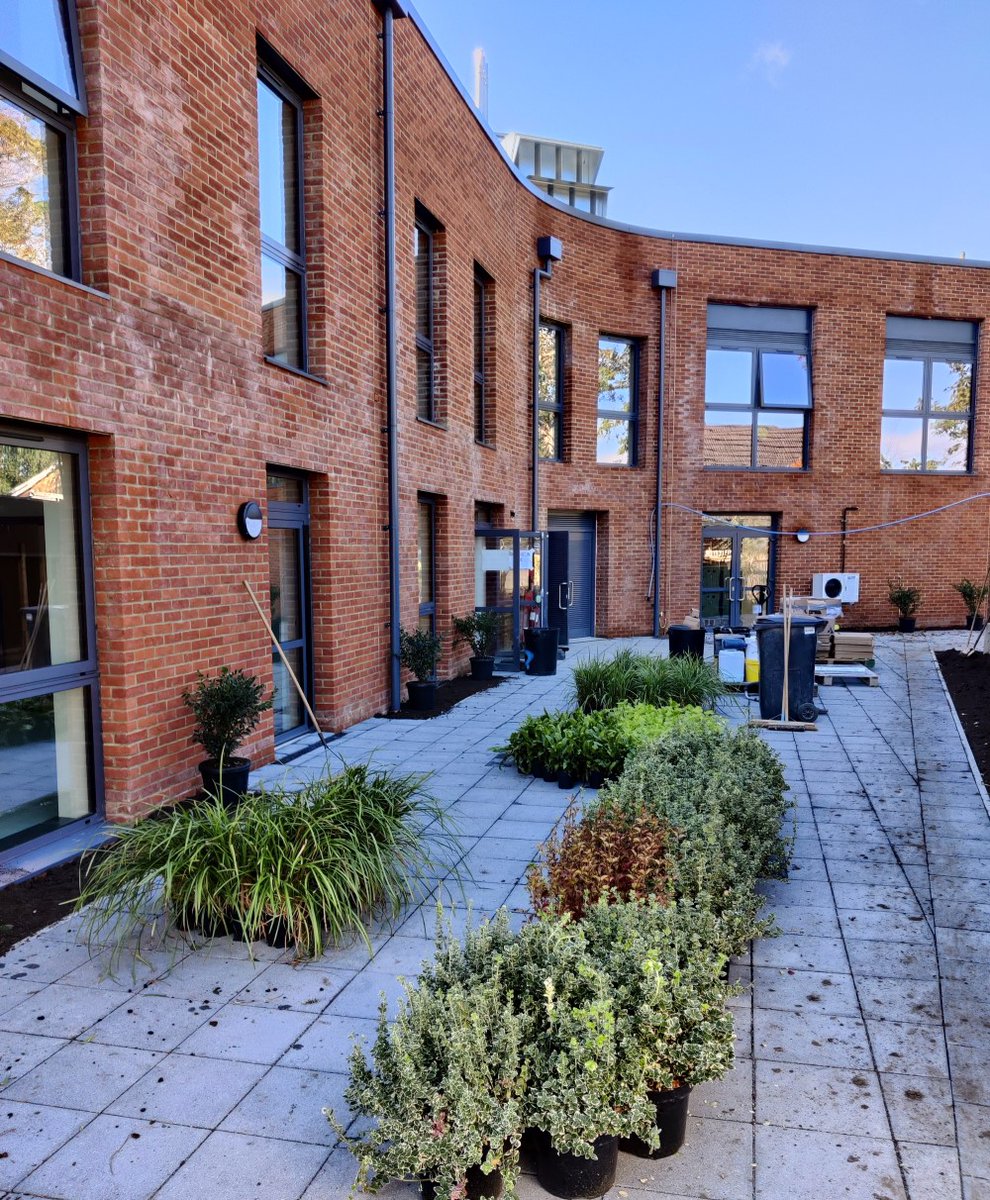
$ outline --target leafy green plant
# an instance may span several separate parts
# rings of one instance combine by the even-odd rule
[[[665,659],[652,655],[636,654],[624,649],[611,659],[601,658],[591,659],[575,666],[573,674],[574,699],[578,707],[587,712],[614,708],[624,701],[633,704],[643,702],[659,707],[672,703],[687,705],[707,705],[724,693],[725,687],[713,666],[691,655]]]
[[[978,585],[967,578],[951,586],[961,595],[969,616],[976,615],[987,599],[989,588],[983,585]]]
[[[483,1175],[500,1169],[509,1197],[515,1194],[526,1074],[523,1068],[523,1021],[495,966],[490,979],[454,983],[441,989],[406,987],[395,1023],[390,1028],[384,998],[379,1011],[378,1030],[369,1061],[360,1047],[355,1047],[350,1062],[351,1079],[344,1097],[355,1115],[373,1122],[356,1135],[348,1136],[343,1123],[331,1109],[324,1110],[334,1128],[358,1159],[359,1169],[354,1189],[374,1193],[394,1178],[426,1179],[436,1184],[438,1196],[464,1196],[469,1171],[480,1168]]]
[[[442,651],[442,636],[427,629],[417,629],[413,631],[400,629],[400,662],[411,671],[419,682],[426,682],[435,678],[437,667]]]
[[[901,617],[910,617],[916,614],[921,604],[921,594],[920,589],[906,585],[899,580],[893,581],[888,580],[888,595],[889,601],[898,611]]]
[[[612,712],[616,728],[632,750],[656,740],[673,729],[709,729],[720,732],[725,726],[721,718],[697,705],[666,704],[660,707],[646,703],[631,704],[623,700]]]
[[[667,858],[668,827],[662,819],[644,810],[630,819],[622,812],[599,807],[582,818],[576,805],[571,805],[565,815],[563,824],[539,847],[541,861],[528,869],[527,882],[534,909],[537,913],[550,912],[579,918],[602,897],[617,900],[655,896],[666,899],[670,867]]]
[[[292,793],[278,789],[249,795],[237,809],[228,809],[215,797],[118,829],[115,846],[87,858],[78,908],[85,908],[88,933],[96,940],[110,939],[121,951],[136,937],[138,951],[143,932],[164,901],[167,920],[210,931],[236,919],[249,942],[262,938],[275,920],[284,923],[299,955],[318,956],[329,944],[355,932],[367,941],[366,922],[370,915],[393,917],[420,891],[420,881],[434,872],[436,858],[458,845],[444,808],[423,790],[424,776],[375,773],[360,764]],[[431,824],[429,841],[422,831]]]
[[[495,613],[487,611],[477,611],[464,617],[453,617],[453,624],[455,632],[454,645],[468,644],[474,657],[487,657],[491,655],[500,619]]]
[[[209,759],[219,762],[230,759],[257,725],[262,713],[272,708],[272,698],[264,700],[264,688],[256,676],[224,666],[217,677],[210,678],[202,672],[198,672],[195,686],[182,692],[183,701],[192,712],[195,719],[194,737],[203,747]]]

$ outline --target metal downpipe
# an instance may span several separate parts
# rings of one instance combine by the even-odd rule
[[[667,298],[669,289],[676,288],[677,280],[676,271],[658,269],[653,272],[652,286],[660,291],[660,307],[658,345],[659,366],[658,371],[656,453],[657,457],[655,507],[656,517],[654,545],[653,580],[653,636],[659,639],[661,635],[661,586],[662,530],[663,455],[664,443],[664,403],[665,399]]]

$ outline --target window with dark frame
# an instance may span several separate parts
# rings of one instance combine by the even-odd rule
[[[474,424],[475,440],[482,445],[493,446],[495,442],[494,413],[491,403],[490,365],[492,352],[491,331],[492,283],[490,277],[475,263],[474,284],[474,355],[473,372]]]
[[[563,442],[563,413],[564,397],[563,374],[564,350],[564,327],[541,321],[539,329],[538,423],[539,429],[539,458],[545,461],[562,461],[564,449]]]
[[[303,100],[312,97],[311,91],[301,92],[299,78],[279,61],[274,52],[258,43],[263,56],[258,68],[257,87],[260,211],[261,217],[262,313],[263,350],[267,359],[302,370],[308,370],[306,273],[303,168]]]
[[[598,362],[597,444],[596,456],[597,462],[604,465],[635,466],[637,461],[638,401],[638,344],[633,340],[602,335],[599,339]]]
[[[414,229],[414,249],[416,300],[416,338],[417,417],[433,423],[437,420],[436,389],[435,305],[435,224],[418,205]]]
[[[79,40],[74,0],[5,0],[0,7],[0,250],[22,261],[72,279],[81,278],[76,161],[76,116],[86,114]]]
[[[810,358],[811,310],[708,304],[703,465],[707,468],[801,470],[808,466],[809,417],[813,407]]]
[[[436,633],[436,502],[433,497],[420,494],[418,500],[417,573],[419,605],[419,629]]]
[[[973,390],[978,330],[975,322],[919,318],[887,317],[881,428],[880,465],[883,471],[934,473],[965,473],[972,470]]]

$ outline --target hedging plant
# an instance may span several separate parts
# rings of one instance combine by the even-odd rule
[[[427,1180],[435,1183],[438,1197],[464,1196],[469,1169],[478,1168],[484,1174],[500,1169],[508,1196],[515,1195],[526,1073],[523,1066],[523,1020],[495,965],[489,978],[454,984],[441,990],[407,985],[394,1025],[388,1026],[386,1001],[380,1005],[377,1036],[368,1061],[362,1049],[355,1045],[350,1062],[351,1078],[344,1097],[355,1115],[374,1122],[358,1134],[348,1137],[343,1123],[331,1109],[323,1110],[334,1128],[358,1159],[359,1169],[353,1191],[377,1192],[395,1177]]]
[[[725,692],[725,687],[714,667],[692,655],[664,658],[622,650],[612,658],[594,658],[576,665],[573,672],[574,699],[578,707],[586,712],[614,708],[624,701],[634,704],[642,702],[659,707],[671,703],[700,706],[711,703]]]
[[[264,688],[256,676],[224,666],[213,679],[198,671],[196,685],[182,693],[183,702],[192,711],[195,720],[194,737],[203,747],[209,759],[218,762],[229,761],[256,726],[262,713],[270,709],[273,703],[272,698],[264,699]]]
[[[435,858],[458,843],[443,807],[424,791],[425,775],[390,775],[359,764],[309,784],[296,793],[275,789],[249,795],[237,809],[227,810],[221,800],[211,798],[119,828],[114,847],[88,857],[78,908],[84,908],[91,938],[109,938],[119,950],[145,929],[150,915],[165,902],[166,921],[210,931],[236,919],[249,942],[262,938],[275,922],[283,922],[300,956],[319,956],[328,945],[353,932],[367,940],[366,920],[374,914],[392,918],[419,892],[420,880],[433,873]],[[432,823],[429,842],[422,832]]]

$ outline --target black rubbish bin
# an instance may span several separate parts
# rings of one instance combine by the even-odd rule
[[[540,627],[525,630],[524,648],[533,655],[526,669],[527,674],[533,675],[552,676],[556,674],[557,664],[558,629],[549,627]]]
[[[788,668],[789,720],[812,721],[818,716],[814,698],[814,682],[818,632],[827,623],[820,618],[792,617],[791,622]],[[784,619],[781,614],[758,619],[755,627],[759,650],[760,670],[759,685],[760,717],[765,720],[777,720],[783,716],[784,638]]]
[[[693,655],[699,658],[704,658],[705,642],[705,629],[675,623],[668,628],[669,657],[675,657]]]

